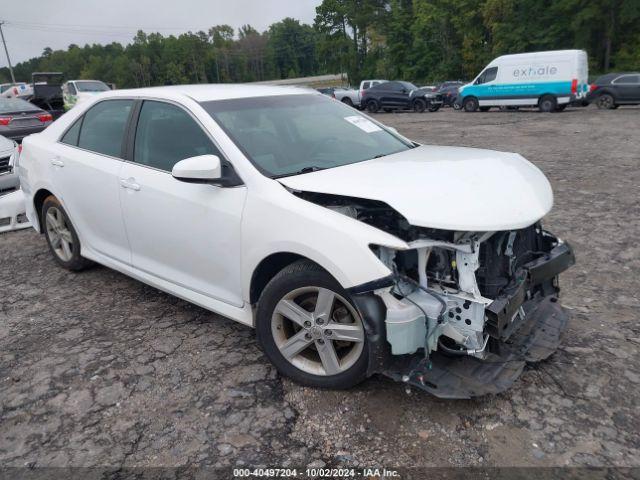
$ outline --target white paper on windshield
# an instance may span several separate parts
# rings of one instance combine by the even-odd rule
[[[359,116],[350,116],[348,117],[344,117],[344,119],[352,124],[367,133],[371,133],[379,131],[382,131],[382,129],[374,123],[367,119],[363,117]]]

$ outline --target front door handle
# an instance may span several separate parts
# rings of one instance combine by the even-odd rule
[[[51,165],[59,167],[64,167],[64,162],[57,157],[51,160]]]
[[[139,191],[141,187],[140,186],[139,184],[135,183],[135,179],[131,178],[127,179],[120,179],[120,183],[123,188],[130,189],[135,191]]]

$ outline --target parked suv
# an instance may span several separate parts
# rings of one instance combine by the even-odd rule
[[[557,275],[573,263],[572,248],[542,228],[541,219],[552,209],[553,197],[550,184],[541,171],[518,154],[467,148],[419,145],[352,108],[307,89],[249,85],[189,85],[106,92],[73,108],[43,133],[26,137],[18,163],[27,214],[35,229],[44,234],[53,258],[61,267],[78,272],[96,262],[254,328],[264,352],[282,374],[308,386],[345,389],[378,372],[446,398],[464,398],[502,391],[514,382],[526,364],[548,357],[557,347],[568,318],[559,301]]]
[[[599,77],[590,87],[588,98],[589,103],[595,103],[599,109],[614,109],[621,105],[635,105],[640,104],[640,73],[635,72],[633,73],[612,73]]]
[[[427,89],[421,89],[409,82],[401,81],[392,81],[380,84],[365,91],[361,100],[361,104],[371,113],[377,112],[381,109],[387,112],[395,110],[412,109],[417,112],[423,112],[428,109],[431,112],[437,111],[442,105],[442,96]]]

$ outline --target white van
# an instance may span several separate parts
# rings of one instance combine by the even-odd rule
[[[500,56],[488,64],[485,68],[472,82],[461,87],[458,97],[465,111],[470,112],[478,110],[485,111],[494,106],[536,106],[542,111],[547,112],[564,110],[568,104],[585,100],[589,89],[588,80],[588,61],[586,52],[582,50],[561,50]]]

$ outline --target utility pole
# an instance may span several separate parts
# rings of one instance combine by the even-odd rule
[[[0,36],[1,36],[5,51],[10,72],[11,78],[14,85],[16,84],[16,82],[8,51],[6,43],[2,29],[2,25],[6,22],[0,20]]]

